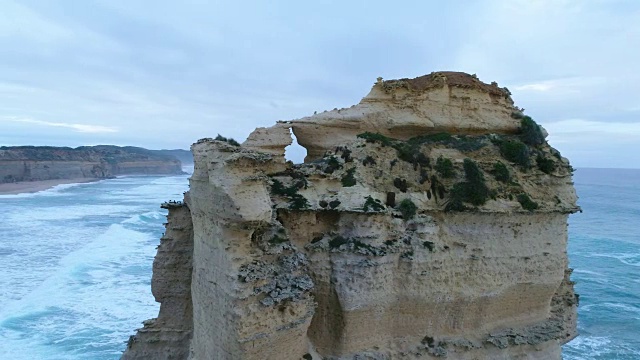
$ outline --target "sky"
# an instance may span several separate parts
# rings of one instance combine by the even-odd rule
[[[387,79],[414,77],[441,70],[464,71],[509,88],[516,104],[550,132],[549,142],[571,160],[574,167],[640,167],[640,0],[574,0],[324,1],[265,1],[57,0],[0,0],[0,145],[42,145],[71,146],[105,144],[144,146],[148,148],[187,148],[198,139],[219,134],[242,141],[256,127],[306,116],[318,111],[351,106],[366,95],[378,76]]]

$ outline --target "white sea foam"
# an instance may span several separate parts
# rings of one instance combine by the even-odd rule
[[[579,274],[587,274],[597,276],[604,276],[604,275],[598,272],[582,269],[576,269],[575,268],[574,273]]]
[[[589,304],[581,306],[581,312],[588,312],[596,310],[606,309],[616,313],[629,313],[635,316],[636,319],[640,319],[640,307],[630,304],[619,303],[607,302],[601,303]]]
[[[11,199],[5,203],[5,212],[0,227],[0,304],[0,359],[114,359],[119,357],[127,339],[143,320],[156,315],[158,306],[150,292],[151,266],[165,212],[158,207],[167,194],[181,194],[187,187],[186,176],[180,176],[164,181],[159,177],[116,179],[87,184],[80,188],[47,190],[57,196],[34,196]],[[122,201],[111,194],[123,191],[132,198]],[[135,197],[135,192],[142,192],[145,196]]]
[[[588,336],[579,336],[564,346],[568,349],[576,351],[582,354],[589,355],[587,356],[566,357],[566,359],[592,359],[603,354],[607,352],[606,347],[611,343],[610,339],[606,337]]]
[[[27,212],[12,213],[6,217],[6,221],[10,221],[16,223],[28,223],[36,221],[52,221],[71,220],[83,218],[90,216],[109,216],[141,211],[142,206],[118,205],[105,204],[101,205],[94,204],[78,205],[67,204],[62,206],[35,208]]]
[[[166,215],[165,211],[158,210],[156,211],[146,212],[142,214],[136,215],[124,221],[123,223],[126,224],[144,225],[149,223],[150,221],[159,222],[157,221],[165,219]]]
[[[594,254],[586,255],[586,257],[597,257],[612,258],[617,260],[624,264],[637,267],[640,267],[640,253],[612,253],[606,254]]]
[[[35,192],[24,193],[14,194],[4,194],[0,195],[0,199],[18,199],[22,198],[45,197],[51,197],[64,196],[64,191],[82,185],[93,184],[108,180],[101,180],[93,182],[69,183],[56,185],[50,188],[43,190]]]
[[[77,336],[83,332],[90,332],[102,346],[109,344],[114,348],[121,347],[128,334],[139,325],[139,321],[153,316],[158,310],[149,289],[150,264],[155,252],[154,246],[148,245],[149,235],[126,229],[120,225],[114,224],[106,232],[79,250],[73,252],[62,258],[57,269],[52,269],[51,273],[40,285],[18,301],[8,302],[0,311],[0,322],[17,332],[23,331],[23,336],[31,336],[32,331],[37,330],[38,337],[32,339],[36,344],[47,349],[47,342],[61,343],[78,341]],[[147,264],[145,276],[130,269],[139,266],[140,261]],[[18,347],[13,351],[21,351]]]

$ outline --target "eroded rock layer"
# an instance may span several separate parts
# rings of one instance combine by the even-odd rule
[[[568,214],[578,211],[569,162],[546,143],[544,130],[513,106],[507,90],[462,73],[435,73],[416,79],[378,81],[369,95],[357,106],[256,130],[242,146],[204,138],[192,146],[195,167],[186,200],[193,226],[193,254],[191,288],[193,312],[189,359],[560,359],[560,345],[575,337],[577,297],[573,291],[566,251]],[[284,160],[284,147],[291,143],[289,128],[309,151],[308,161],[298,166]],[[132,353],[135,343],[125,354],[125,358],[143,358]]]

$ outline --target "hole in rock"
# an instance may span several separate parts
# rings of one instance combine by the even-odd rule
[[[289,128],[290,134],[293,140],[292,144],[286,147],[285,148],[285,158],[287,161],[291,161],[295,164],[299,164],[303,163],[305,158],[307,154],[307,150],[302,146],[298,144],[296,136],[294,134],[292,128]]]

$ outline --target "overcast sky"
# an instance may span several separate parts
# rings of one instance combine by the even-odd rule
[[[419,76],[442,69],[475,73],[485,82],[495,81],[511,90],[516,103],[550,132],[549,141],[578,167],[640,167],[640,0],[596,0],[322,1],[282,1],[32,0],[0,0],[0,145],[57,145],[71,146],[101,144],[132,145],[154,148],[188,148],[195,140],[220,133],[242,141],[256,127],[305,116],[321,110],[352,106],[365,96],[378,76],[388,79]]]

